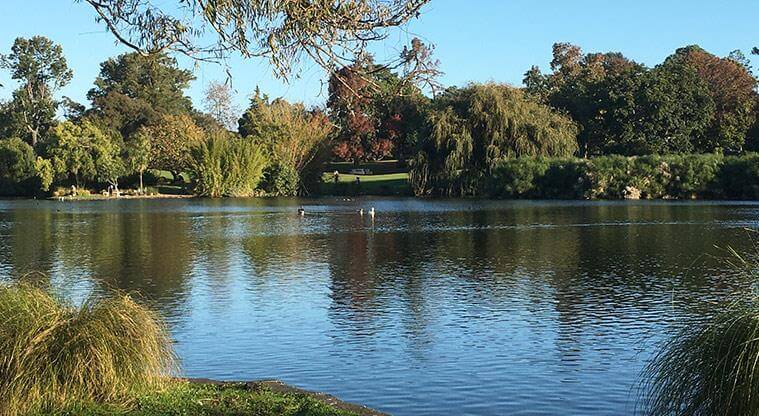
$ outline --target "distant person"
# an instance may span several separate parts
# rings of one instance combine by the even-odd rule
[[[355,182],[357,186],[360,186],[361,183],[360,178],[359,176],[356,176]]]
[[[336,169],[333,174],[333,177],[334,183],[338,183],[339,181],[339,173]]]

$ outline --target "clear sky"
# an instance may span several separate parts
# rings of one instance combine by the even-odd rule
[[[472,81],[494,81],[521,84],[522,75],[532,64],[547,69],[551,57],[551,47],[554,42],[570,42],[581,46],[586,51],[618,51],[635,60],[650,65],[657,64],[679,47],[695,43],[722,57],[736,48],[748,52],[752,46],[759,46],[759,0],[714,1],[708,0],[432,0],[418,20],[414,21],[406,31],[397,31],[382,45],[376,46],[379,53],[393,53],[414,36],[435,44],[437,56],[445,73],[441,80],[444,85],[462,85]],[[99,70],[99,62],[128,50],[116,44],[110,34],[94,21],[93,12],[88,5],[71,0],[0,0],[0,51],[7,54],[16,36],[44,35],[61,44],[70,66],[74,71],[74,80],[61,93],[83,103]],[[266,62],[235,59],[232,63],[233,86],[238,93],[237,103],[243,109],[251,91],[258,85],[271,96],[280,96],[310,104],[321,104],[325,99],[324,73],[312,63],[305,64],[300,78],[287,85],[274,78]],[[188,92],[200,109],[203,88],[208,81],[226,79],[223,69],[211,64],[196,66],[186,59],[180,59],[181,66],[194,70],[197,78]],[[7,98],[13,86],[5,71],[0,76],[0,97]],[[759,59],[753,58],[754,66],[759,67]],[[169,4],[174,0],[156,0]]]

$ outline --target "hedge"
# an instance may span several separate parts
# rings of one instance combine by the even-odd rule
[[[696,199],[759,199],[759,154],[752,153],[740,156],[725,156],[718,154],[696,154],[628,157],[620,156],[607,156],[588,159],[570,158],[519,158],[503,160],[497,163],[493,170],[486,188],[489,197],[500,198],[575,199]]]

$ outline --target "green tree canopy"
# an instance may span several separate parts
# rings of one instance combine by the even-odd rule
[[[19,82],[20,86],[13,94],[12,100],[3,110],[7,113],[4,117],[6,134],[10,133],[19,135],[25,138],[32,146],[36,146],[41,137],[45,135],[54,122],[55,113],[58,105],[54,98],[54,94],[61,88],[69,83],[73,75],[68,66],[61,47],[44,36],[35,36],[29,39],[18,37],[11,48],[11,53],[0,57],[0,65],[11,71],[11,78]]]
[[[117,179],[125,173],[123,163],[120,159],[121,147],[120,138],[115,135],[108,135],[94,124],[86,120],[79,124],[68,121],[61,122],[52,130],[51,139],[48,152],[51,158],[54,169],[58,176],[63,179],[72,179],[77,187],[85,183],[96,179],[117,186]]]
[[[165,54],[146,56],[136,53],[126,53],[102,62],[100,73],[95,82],[95,87],[88,92],[88,98],[93,102],[89,115],[97,120],[100,125],[119,131],[126,137],[143,125],[153,122],[165,114],[189,114],[193,112],[191,99],[184,92],[194,78],[193,72],[178,68],[176,60]]]
[[[614,153],[631,155],[657,153],[711,152],[718,151],[739,152],[744,149],[747,135],[755,119],[756,95],[756,80],[736,53],[725,59],[717,57],[696,46],[691,46],[679,49],[658,66],[649,68],[634,62],[617,53],[600,53],[583,54],[578,46],[559,42],[554,47],[551,73],[544,75],[535,66],[527,72],[524,79],[527,91],[533,96],[555,107],[568,112],[581,126],[579,141],[581,157]]]
[[[0,182],[4,182],[16,184],[24,181],[35,175],[34,167],[35,157],[33,148],[21,139],[18,138],[0,139]]]

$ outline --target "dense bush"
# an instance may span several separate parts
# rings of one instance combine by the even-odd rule
[[[28,183],[35,175],[35,154],[33,148],[21,139],[15,138],[0,140],[0,195],[15,195],[23,192],[24,185]]]
[[[507,159],[499,162],[488,179],[487,196],[505,198],[556,198],[567,199],[676,198],[684,199],[703,198],[759,199],[759,154],[749,154],[745,156],[724,156],[717,154],[648,156],[640,157],[608,156],[588,159],[568,158],[523,158]]]
[[[129,296],[116,296],[91,300],[78,307],[70,306],[60,301],[44,290],[33,286],[18,284],[0,286],[0,414],[11,416],[38,412],[45,414],[54,409],[79,402],[93,402],[124,403],[132,393],[145,391],[161,383],[174,367],[174,357],[168,332],[156,315],[133,301]]]
[[[321,176],[323,166],[330,154],[330,135],[332,128],[326,115],[317,109],[308,110],[303,104],[297,103],[293,104],[281,99],[270,101],[268,97],[257,94],[251,99],[251,105],[239,122],[239,131],[242,136],[254,142],[264,150],[269,162],[262,187],[268,196],[291,196],[309,194]]]
[[[197,195],[215,197],[230,196],[234,197],[253,196],[262,178],[267,161],[262,149],[250,140],[234,137],[227,137],[221,133],[212,136],[191,151],[192,158],[191,169],[195,179],[195,191]]]
[[[300,177],[297,171],[293,166],[276,163],[271,163],[264,171],[264,177],[260,187],[268,196],[293,196],[298,195],[300,181]]]

